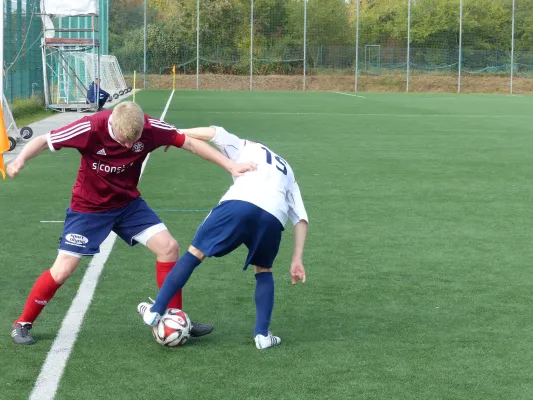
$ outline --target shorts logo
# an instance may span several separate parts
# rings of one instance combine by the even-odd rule
[[[138,153],[144,150],[144,144],[141,142],[136,142],[132,147],[132,151]]]
[[[35,303],[45,306],[48,302],[47,301],[35,299]]]
[[[89,240],[85,236],[78,234],[70,233],[65,236],[65,240],[68,244],[80,247],[86,247],[85,244],[87,244]]]

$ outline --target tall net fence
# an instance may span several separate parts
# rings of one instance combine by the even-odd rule
[[[43,79],[40,40],[42,34],[40,17],[35,14],[39,12],[39,0],[5,0],[4,5],[4,77],[5,81],[4,94],[9,102],[17,98],[26,98],[43,92]]]
[[[27,98],[33,95],[40,96],[44,93],[43,66],[41,43],[43,35],[43,28],[40,5],[40,0],[5,0],[4,5],[4,63],[3,67],[4,85],[4,94],[7,100],[11,102],[18,98]],[[61,31],[61,29],[74,28],[91,28],[92,21],[90,17],[66,17],[62,18],[54,18],[53,23],[57,30],[56,37],[68,37],[77,38],[88,37],[88,33],[82,33],[78,32],[72,35]],[[100,47],[102,54],[107,54],[108,48],[108,13],[110,9],[110,0],[99,0],[99,15],[98,22],[99,26],[95,27],[99,32]]]
[[[162,87],[160,80],[163,71],[171,58],[176,61],[180,60],[174,52],[168,52],[168,49],[173,49],[176,45],[178,35],[167,32],[164,26],[158,22],[157,15],[154,9],[150,7],[145,7],[143,1],[115,1],[110,4],[109,21],[109,53],[116,56],[126,77],[127,85],[133,87],[133,71],[137,71],[136,88],[143,88],[145,84],[149,87]],[[147,27],[146,36],[143,27],[145,17]],[[145,36],[147,44],[145,53]]]
[[[200,0],[198,4],[199,16],[196,20],[192,18],[194,30],[194,34],[191,41],[193,44],[188,51],[195,56],[185,65],[184,74],[191,73],[199,79],[191,80],[190,87],[206,89],[245,89],[249,87],[250,55],[250,48],[251,5],[244,2]],[[198,70],[196,70],[196,43],[198,43]],[[194,11],[196,1],[192,1],[190,9]],[[196,23],[200,29],[196,32]],[[193,12],[194,18],[198,15]]]
[[[409,53],[410,91],[454,91],[458,83],[459,55],[459,1],[438,3],[433,1],[412,2],[406,12],[410,20]]]
[[[485,91],[490,92],[504,92],[509,90],[510,84],[511,46],[512,38],[511,31],[512,15],[511,11],[512,0],[504,0],[496,1],[489,7],[479,2],[464,0],[462,26],[463,30],[462,41],[462,91],[475,92]],[[492,26],[490,30],[484,30],[478,21],[492,19]],[[499,43],[498,47],[494,47],[493,43]]]
[[[513,81],[513,93],[533,93],[533,10],[531,2],[516,1],[514,14],[515,14],[514,34],[515,40],[514,50]]]
[[[131,76],[134,69],[143,80],[145,71],[149,87],[172,87],[171,68],[176,65],[178,88],[191,89],[382,91],[530,93],[533,88],[533,0],[343,0],[151,0],[146,7],[146,31],[143,26],[145,1],[123,0],[114,3],[110,12],[110,52],[116,55],[126,75]]]

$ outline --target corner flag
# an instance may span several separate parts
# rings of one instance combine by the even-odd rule
[[[0,172],[4,181],[6,178],[5,167],[3,158],[3,154],[9,150],[10,146],[9,140],[7,134],[5,127],[2,107],[0,102]]]
[[[5,168],[3,157],[3,153],[4,153],[10,149],[9,141],[5,127],[4,122],[2,106],[3,92],[3,78],[4,70],[3,72],[4,61],[3,57],[4,25],[4,19],[3,16],[0,20],[0,68],[2,68],[0,78],[0,172],[4,180],[6,179]],[[0,0],[0,5],[3,14],[4,6],[4,0]]]

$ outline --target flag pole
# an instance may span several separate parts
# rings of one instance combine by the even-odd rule
[[[0,10],[2,10],[2,16],[0,19],[0,68],[2,68],[2,73],[0,77],[0,145],[0,172],[4,181],[6,179],[5,166],[3,158],[3,154],[10,149],[9,141],[5,127],[4,120],[3,106],[4,90],[3,86],[4,74],[4,57],[3,59],[4,50],[4,0],[0,0]]]
[[[173,79],[173,90],[175,90],[176,74],[176,67],[174,64],[172,69]]]

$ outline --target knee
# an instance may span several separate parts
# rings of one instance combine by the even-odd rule
[[[59,254],[54,264],[50,270],[53,279],[59,284],[63,284],[74,271],[78,265],[80,261],[80,259],[76,257],[63,254]]]
[[[179,256],[179,246],[177,240],[170,238],[164,242],[160,247],[159,251],[157,255],[159,259],[164,259],[164,261],[169,261],[169,262],[178,260]]]

